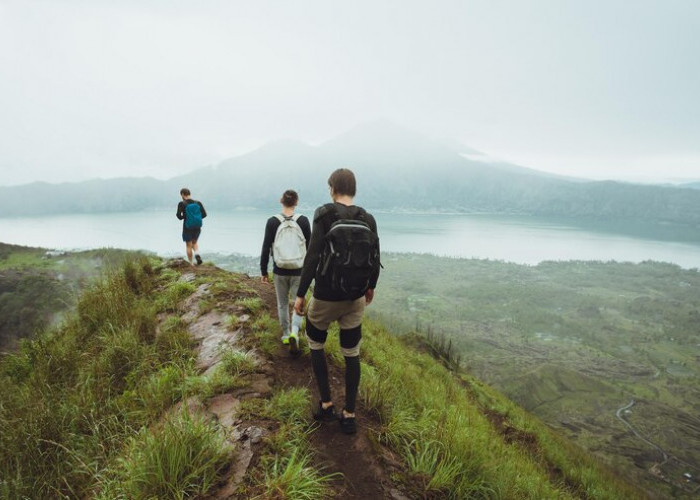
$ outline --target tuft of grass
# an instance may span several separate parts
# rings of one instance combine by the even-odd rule
[[[243,308],[251,314],[256,315],[263,309],[264,303],[259,297],[255,296],[256,297],[250,297],[240,298],[235,301],[234,304]]]
[[[403,449],[404,455],[413,484],[420,484],[423,493],[427,495],[436,494],[447,496],[457,483],[462,470],[459,463],[444,452],[443,447],[439,442],[428,440],[414,440],[410,442],[404,442]]]
[[[255,371],[256,365],[255,357],[251,351],[241,351],[230,348],[227,348],[222,355],[221,362],[223,370],[232,375],[237,376],[253,373]]]
[[[271,355],[279,348],[279,323],[268,314],[263,312],[252,324],[253,332],[256,341],[256,347],[266,354]]]
[[[338,473],[323,475],[311,466],[312,456],[309,452],[301,452],[295,449],[287,456],[277,456],[266,472],[263,483],[264,493],[254,498],[267,499],[286,499],[313,500],[328,497],[332,493],[329,483],[342,474]]]
[[[291,388],[276,393],[269,401],[267,407],[267,411],[268,415],[282,422],[303,425],[308,421],[308,412],[310,397],[310,391],[306,388]]]
[[[196,291],[196,286],[192,283],[180,281],[176,281],[168,286],[160,295],[156,301],[156,308],[161,312],[178,312],[180,302]]]
[[[225,322],[226,325],[229,330],[235,330],[239,327],[240,321],[239,316],[231,314],[233,315],[227,315]]]
[[[117,477],[107,482],[98,498],[114,498],[116,492],[125,498],[165,498],[182,499],[205,495],[220,479],[230,459],[231,452],[222,433],[212,424],[183,410],[169,416],[163,425],[154,429],[143,428],[130,442],[126,456],[120,462]]]
[[[228,373],[224,367],[219,365],[210,375],[199,377],[196,385],[197,391],[206,399],[219,394],[223,394],[239,388],[245,387],[248,383],[240,376]]]

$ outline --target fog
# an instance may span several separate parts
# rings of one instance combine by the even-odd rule
[[[317,145],[363,122],[380,118],[498,159],[567,176],[653,181],[700,178],[700,71],[696,51],[700,37],[700,4],[693,1],[460,1],[254,2],[0,1],[0,186],[39,181],[57,182],[124,176],[170,177],[244,153],[273,140],[289,138]]]

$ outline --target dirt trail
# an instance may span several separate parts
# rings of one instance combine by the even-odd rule
[[[236,453],[234,461],[221,487],[207,498],[221,500],[241,498],[241,489],[251,468],[256,464],[266,436],[276,431],[276,423],[265,421],[243,421],[238,414],[241,402],[250,398],[269,398],[279,387],[306,387],[311,391],[313,404],[317,404],[317,391],[308,354],[294,359],[280,342],[278,350],[269,358],[259,352],[255,354],[256,371],[248,376],[246,386],[214,397],[204,402],[194,398],[181,403],[200,410],[219,423]],[[372,442],[367,430],[379,427],[379,422],[364,413],[362,405],[358,402],[358,433],[352,436],[343,434],[337,422],[320,425],[313,423],[309,407],[309,424],[315,426],[310,439],[318,461],[313,465],[327,474],[342,473],[332,484],[336,499],[385,499],[404,500],[408,499],[391,479],[391,474],[397,470],[397,463],[385,448]],[[210,283],[203,283],[182,305],[182,319],[188,326],[188,331],[197,344],[198,357],[197,366],[201,373],[213,373],[221,363],[221,345],[245,349],[245,338],[249,337],[251,318],[244,308],[235,304],[236,291],[223,300],[214,298]],[[261,298],[269,314],[276,318],[276,299],[273,285],[261,283],[259,279],[236,275],[243,286]],[[193,269],[180,260],[170,261],[170,266],[183,272],[180,281],[195,282],[198,277],[209,276],[214,281],[226,271],[206,265]],[[342,408],[344,400],[344,370],[329,362],[329,371],[332,393],[338,409]],[[227,318],[231,315],[239,317],[234,330],[227,327]],[[216,307],[202,310],[201,304],[216,299]],[[334,337],[330,337],[329,342],[339,341]]]
[[[335,482],[334,487],[340,499],[381,499],[386,498],[399,500],[407,498],[392,481],[379,447],[372,443],[367,430],[379,427],[379,422],[367,415],[363,410],[362,403],[357,401],[358,431],[356,435],[349,436],[342,433],[337,422],[322,424],[313,432],[311,439],[319,464],[323,466],[326,473],[340,472],[344,476]],[[276,352],[272,361],[275,385],[285,387],[306,387],[311,391],[313,404],[317,404],[318,393],[309,358],[306,354],[294,360],[280,343],[280,349]],[[332,364],[329,359],[329,374],[332,395],[338,411],[343,407],[345,390],[344,383],[344,370]],[[276,316],[276,302],[274,286],[254,280],[250,285],[256,290],[268,309],[271,315]],[[338,342],[337,337],[329,336],[329,342]]]

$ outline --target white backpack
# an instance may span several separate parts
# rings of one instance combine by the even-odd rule
[[[272,253],[275,264],[280,268],[287,269],[298,269],[302,268],[306,252],[306,240],[302,230],[297,222],[299,215],[295,215],[288,217],[279,214],[275,216],[280,222],[279,226],[276,233],[272,248]]]

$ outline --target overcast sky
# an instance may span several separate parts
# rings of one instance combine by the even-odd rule
[[[647,179],[700,178],[700,2],[695,0],[636,0],[330,1],[198,1],[0,0],[0,186],[41,180],[56,182],[101,177],[148,175],[166,178],[243,153],[274,139],[293,138],[316,144],[365,121],[384,118],[435,137],[449,138],[502,159],[555,173],[595,178]]]

